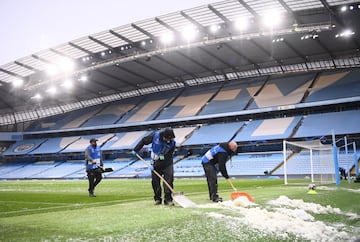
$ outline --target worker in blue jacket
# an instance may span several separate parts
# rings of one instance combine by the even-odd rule
[[[140,151],[144,145],[152,144],[151,149],[152,169],[158,172],[173,189],[174,174],[173,161],[173,156],[175,149],[175,145],[176,143],[174,139],[175,137],[173,130],[167,127],[166,129],[154,132],[147,136],[142,139],[136,146],[133,150],[134,154]],[[162,204],[162,191],[160,183],[160,178],[152,171],[152,186],[154,193],[154,197],[155,205],[159,205]],[[170,206],[174,205],[171,192],[169,188],[163,184],[164,194],[164,204]]]
[[[217,174],[220,170],[220,172],[224,178],[229,179],[229,175],[228,175],[226,167],[226,163],[237,150],[237,143],[233,141],[221,143],[213,147],[206,152],[202,157],[202,163],[207,181],[209,193],[210,200],[214,202],[222,202],[222,198],[217,194],[218,189]]]
[[[88,178],[89,184],[88,193],[89,191],[89,197],[96,197],[95,192],[94,194],[95,187],[99,184],[102,179],[102,175],[103,161],[101,157],[101,153],[100,146],[97,145],[97,139],[93,138],[90,141],[90,145],[86,148],[85,153],[85,160],[86,170]]]

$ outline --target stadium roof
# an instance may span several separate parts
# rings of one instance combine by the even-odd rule
[[[288,0],[228,0],[168,14],[110,29],[32,54],[4,65],[0,67],[0,124],[9,124],[31,120],[77,109],[139,95],[207,83],[265,75],[316,70],[356,67],[360,67],[360,3],[353,1],[325,0],[306,0],[302,1]]]

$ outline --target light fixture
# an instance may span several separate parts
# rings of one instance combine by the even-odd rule
[[[32,99],[41,100],[42,98],[41,94],[37,93],[35,95],[30,98]]]
[[[64,58],[59,61],[59,66],[61,70],[65,72],[69,72],[73,70],[74,70],[75,66],[75,65],[74,61],[68,58]]]
[[[171,32],[166,32],[168,33],[164,33],[161,37],[161,42],[165,44],[167,44],[171,43],[174,39],[174,34]]]
[[[23,85],[24,81],[24,80],[19,78],[15,78],[14,80],[13,78],[12,85],[16,88],[17,88]]]
[[[342,12],[345,12],[347,10],[347,6],[342,6],[341,9]]]
[[[56,66],[52,65],[49,65],[46,70],[47,74],[51,76],[56,76],[54,75],[58,74],[59,71]]]
[[[342,32],[335,35],[336,38],[343,37],[348,38],[346,37],[350,37],[350,36],[355,34],[355,32],[351,31],[353,30],[348,29],[346,30],[345,30]]]
[[[319,37],[318,33],[316,32],[312,32],[314,33],[310,33],[302,36],[301,39],[301,40],[316,39]]]
[[[192,40],[196,37],[197,31],[193,26],[188,26],[184,28],[182,32],[182,36],[186,41],[190,41]]]
[[[236,29],[240,30],[241,31],[245,30],[245,28],[246,30],[249,24],[249,20],[246,18],[240,18],[236,20],[235,25]]]
[[[349,5],[349,10],[353,10],[354,8],[354,6],[352,4],[350,7]]]
[[[220,25],[212,25],[211,27],[210,25],[210,31],[213,33],[215,33],[222,28],[221,27]]]
[[[79,81],[84,82],[86,82],[88,79],[88,77],[84,74],[80,76]]]
[[[280,42],[283,42],[284,40],[284,38],[282,37],[278,37],[274,39],[273,38],[272,43]]]
[[[67,89],[71,89],[73,87],[73,83],[72,80],[68,79],[67,79],[60,85],[63,87]]]
[[[104,52],[105,51],[101,52],[101,56],[105,56],[107,54]]]
[[[53,86],[49,88],[45,91],[48,93],[52,95],[55,95],[57,93],[57,89]]]
[[[141,41],[141,46],[145,46],[146,45],[146,41]]]
[[[282,17],[280,13],[279,12],[274,10],[271,10],[269,11],[263,15],[262,22],[264,26],[272,28],[278,26],[281,22]]]

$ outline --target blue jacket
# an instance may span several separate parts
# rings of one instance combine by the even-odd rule
[[[134,149],[134,151],[139,152],[145,144],[146,145],[147,145],[151,143],[152,145],[151,157],[153,161],[157,162],[157,161],[161,162],[163,166],[166,166],[172,164],[173,160],[173,155],[175,148],[176,143],[173,139],[168,143],[162,139],[162,131],[157,131],[145,137],[138,143]]]
[[[211,165],[218,168],[224,178],[228,179],[229,177],[226,167],[226,162],[230,159],[232,152],[230,148],[229,147],[228,143],[220,143],[220,144],[213,147],[205,153],[202,157],[202,164],[205,165]]]
[[[100,147],[98,146],[94,147],[91,145],[90,145],[86,148],[85,153],[86,165],[90,170],[98,168],[98,167],[103,165],[102,158],[101,160]],[[92,164],[91,160],[97,160],[96,164]]]

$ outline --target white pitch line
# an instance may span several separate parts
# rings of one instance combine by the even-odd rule
[[[103,204],[115,205],[120,203],[121,204],[128,202],[137,201],[142,201],[147,199],[143,198],[145,199],[135,199],[119,200],[107,201],[103,202],[87,203],[80,204],[80,203],[75,204],[71,204],[63,206],[56,206],[44,208],[25,209],[21,210],[9,211],[4,212],[0,212],[0,216],[2,214],[8,214],[23,213],[37,211],[43,211],[56,209],[63,208],[71,208],[76,207],[81,208],[85,208],[89,207],[90,209],[94,204],[98,205],[97,204],[105,205]],[[22,203],[41,204],[57,204],[55,203],[46,203],[28,202],[24,202]],[[9,202],[7,201],[0,201],[1,202]],[[65,204],[63,203],[56,203],[59,204]],[[23,202],[19,202],[17,203],[21,203]],[[15,201],[14,201],[12,202],[17,202]]]

